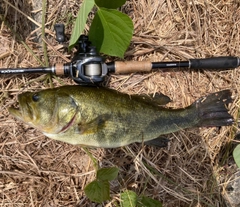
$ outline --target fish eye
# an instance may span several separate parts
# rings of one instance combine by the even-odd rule
[[[32,95],[32,100],[35,102],[39,101],[40,97],[39,94],[36,93]]]

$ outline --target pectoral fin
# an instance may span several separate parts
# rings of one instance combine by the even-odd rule
[[[160,137],[144,142],[146,145],[154,146],[161,147],[159,148],[167,147],[168,145],[169,139],[165,137],[161,136]]]
[[[101,130],[106,127],[107,123],[107,122],[110,118],[110,114],[104,114],[100,116],[99,116],[90,122],[86,123],[79,123],[78,125],[79,133],[82,134],[91,134],[99,132]]]

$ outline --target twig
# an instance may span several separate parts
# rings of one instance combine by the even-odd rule
[[[42,39],[45,39],[45,24],[46,8],[46,2],[47,4],[46,0],[42,0]],[[47,53],[47,46],[45,42],[46,41],[42,41],[43,50],[44,52],[45,66],[49,66],[48,56]]]

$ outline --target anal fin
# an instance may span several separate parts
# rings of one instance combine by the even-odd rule
[[[170,141],[169,139],[163,136],[158,136],[160,137],[147,141],[143,142],[147,145],[160,147],[161,148],[166,147],[168,146],[168,142]]]

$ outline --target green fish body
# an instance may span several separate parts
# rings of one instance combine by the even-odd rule
[[[10,108],[9,111],[12,115],[19,119],[43,132],[47,137],[75,145],[80,145],[96,147],[113,148],[127,145],[136,142],[147,142],[155,139],[162,135],[178,131],[185,128],[207,126],[217,126],[232,125],[233,119],[226,109],[225,104],[232,102],[230,90],[226,90],[211,94],[198,100],[188,107],[180,109],[170,109],[160,106],[169,102],[169,98],[160,94],[156,100],[146,96],[130,95],[124,94],[117,91],[101,87],[81,86],[76,85],[74,86],[64,86],[57,88],[44,90],[37,92],[26,92],[18,96],[19,104],[19,109]]]

